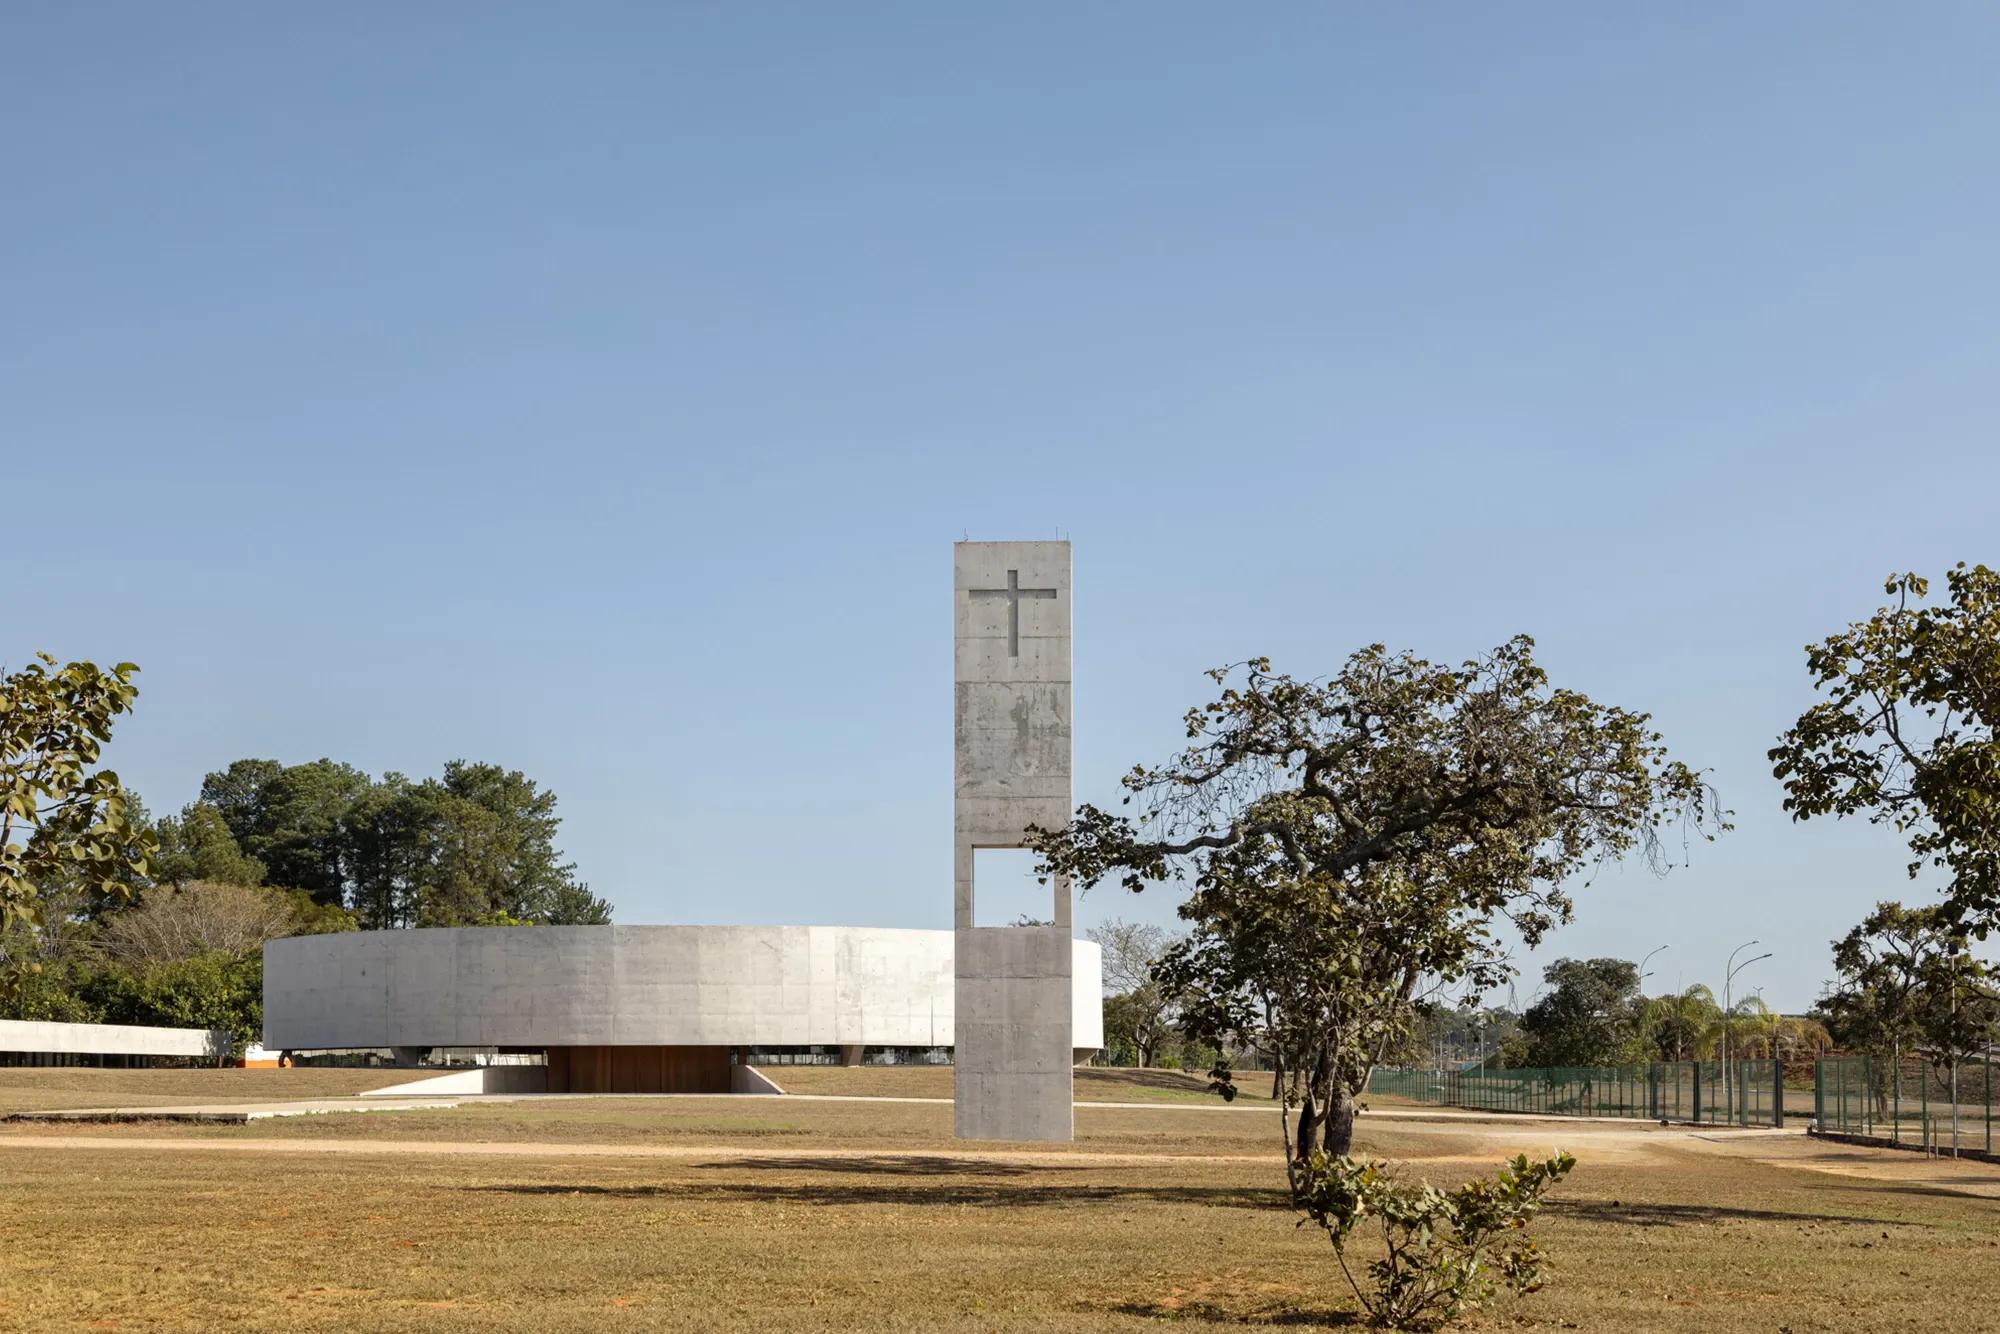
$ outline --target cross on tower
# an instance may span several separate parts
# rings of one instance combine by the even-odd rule
[[[1024,598],[1043,598],[1052,599],[1057,596],[1057,589],[1023,589],[1019,587],[1019,570],[1011,569],[1007,571],[1007,587],[1003,589],[968,589],[968,596],[972,598],[1006,598],[1008,602],[1009,626],[1009,657],[1019,657],[1019,616],[1020,600]]]

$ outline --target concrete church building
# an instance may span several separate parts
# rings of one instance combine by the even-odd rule
[[[1101,958],[1096,944],[1072,939],[1071,885],[1058,878],[1044,919],[983,927],[974,920],[978,851],[1021,847],[1028,826],[1061,827],[1071,815],[1071,548],[1058,542],[958,543],[954,553],[954,808],[953,929],[647,926],[438,929],[322,935],[274,941],[265,947],[265,1047],[290,1050],[468,1047],[545,1053],[546,1065],[501,1067],[508,1092],[731,1092],[748,1088],[751,1052],[837,1046],[852,1061],[867,1048],[954,1049],[956,1132],[964,1138],[1067,1141],[1072,1138],[1072,1067],[1102,1045]]]
[[[284,1050],[482,1048],[546,1053],[546,1092],[732,1092],[743,1082],[732,1071],[755,1048],[779,1052],[837,1046],[857,1061],[865,1048],[931,1049],[954,1045],[954,932],[841,927],[615,926],[461,928],[341,933],[275,940],[265,946],[265,1047]],[[1103,1044],[1097,946],[1081,941],[1072,1006],[1079,1061]],[[506,1069],[509,1091],[543,1091],[520,1084],[533,1070]]]

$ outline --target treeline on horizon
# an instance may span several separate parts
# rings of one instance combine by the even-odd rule
[[[391,771],[378,780],[353,766],[328,759],[290,766],[272,760],[244,759],[206,777],[198,801],[156,825],[163,881],[204,880],[302,890],[318,905],[345,909],[361,929],[508,924],[585,925],[610,923],[611,905],[590,892],[555,846],[557,797],[521,772],[492,764],[450,761],[440,777],[415,781]]]
[[[175,815],[152,817],[131,793],[132,820],[159,842],[151,876],[128,875],[125,895],[96,893],[82,878],[61,876],[41,886],[44,926],[37,932],[18,919],[7,927],[0,953],[29,965],[16,988],[0,992],[0,1018],[220,1029],[231,1033],[239,1049],[262,1035],[262,946],[270,940],[299,934],[418,927],[608,924],[612,907],[583,884],[557,847],[556,797],[521,772],[493,764],[451,761],[438,777],[415,780],[391,771],[379,779],[330,758],[289,766],[273,760],[244,759],[206,776],[199,797]]]

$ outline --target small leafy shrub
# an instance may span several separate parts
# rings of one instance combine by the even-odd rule
[[[1218,1094],[1227,1102],[1232,1102],[1240,1091],[1234,1082],[1234,1071],[1227,1057],[1219,1056],[1209,1072],[1209,1091]]]
[[[1478,1178],[1452,1191],[1398,1180],[1377,1160],[1317,1153],[1297,1173],[1294,1200],[1311,1221],[1326,1229],[1342,1269],[1373,1325],[1395,1329],[1433,1329],[1493,1295],[1496,1276],[1516,1293],[1531,1293],[1543,1285],[1543,1255],[1522,1229],[1540,1208],[1544,1192],[1575,1167],[1573,1155],[1559,1151],[1547,1160],[1531,1162],[1524,1154],[1503,1165],[1493,1179]],[[1347,1246],[1355,1230],[1371,1220],[1379,1227],[1388,1253],[1367,1267],[1373,1290],[1363,1288],[1348,1263]]]

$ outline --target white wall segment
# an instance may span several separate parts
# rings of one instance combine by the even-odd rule
[[[0,1051],[11,1052],[221,1058],[231,1051],[231,1037],[224,1031],[139,1026],[0,1020]]]
[[[294,1050],[396,1046],[803,1045],[950,1046],[954,1035],[954,936],[947,931],[833,927],[604,926],[471,928],[339,933],[274,940],[265,946],[265,1047]],[[1101,986],[1094,952],[1077,975],[1077,1046],[1101,1046]]]

